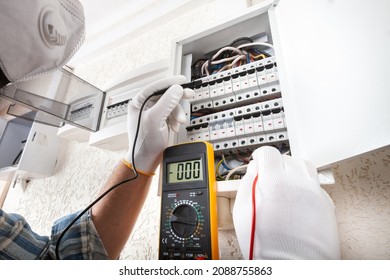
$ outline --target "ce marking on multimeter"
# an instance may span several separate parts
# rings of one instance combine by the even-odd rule
[[[214,171],[214,153],[210,143],[204,142],[192,142],[169,147],[164,151],[161,213],[160,234],[159,259],[219,259],[218,246],[216,204],[216,189]]]

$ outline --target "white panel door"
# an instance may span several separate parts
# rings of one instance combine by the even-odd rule
[[[293,156],[310,160],[319,168],[330,165],[335,162],[367,152],[390,144],[390,17],[390,1],[386,0],[369,1],[365,0],[356,1],[352,0],[318,0],[314,1],[294,0],[281,0],[269,12],[286,114],[286,118]]]

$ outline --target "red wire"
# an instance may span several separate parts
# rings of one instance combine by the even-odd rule
[[[256,222],[256,206],[255,191],[258,179],[258,174],[257,174],[253,182],[252,187],[252,223],[250,240],[249,259],[249,260],[253,260],[254,241],[255,232]]]

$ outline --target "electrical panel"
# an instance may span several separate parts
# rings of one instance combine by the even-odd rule
[[[212,143],[215,152],[216,166],[215,176],[218,181],[240,179],[245,173],[245,168],[239,168],[248,164],[252,152],[257,148],[265,145],[277,147],[282,154],[291,154],[290,147],[288,128],[285,118],[283,95],[280,84],[277,58],[275,54],[268,15],[266,11],[258,11],[256,16],[251,15],[231,24],[226,24],[185,39],[176,44],[181,47],[175,49],[175,60],[176,72],[191,78],[195,85],[194,90],[195,94],[189,102],[185,101],[183,105],[187,114],[187,121],[178,135],[177,142],[207,141]]]
[[[208,28],[173,41],[169,65],[164,62],[165,76],[181,74],[196,82],[194,100],[181,102],[188,119],[179,132],[170,134],[170,145],[196,140],[206,140],[213,143],[222,178],[227,178],[223,173],[249,161],[251,151],[262,145],[273,145],[283,152],[312,162],[321,172],[335,163],[389,145],[389,135],[388,84],[384,83],[390,64],[385,63],[390,45],[390,37],[386,35],[389,1],[380,0],[376,6],[354,1],[310,3],[302,0],[286,1],[265,0]],[[125,103],[136,92],[129,92],[137,86],[141,87],[161,76],[154,75],[157,65],[146,65],[142,71],[134,70],[134,74],[125,72],[121,81],[115,81],[114,88],[108,88],[102,111],[99,132],[91,133],[89,144],[111,150],[127,148]],[[274,46],[259,47],[259,51],[264,51],[267,55],[260,57],[253,52],[254,59],[229,60],[230,64],[237,63],[232,68],[215,61],[227,59],[225,56],[211,59],[217,52],[241,38],[248,38],[255,43],[269,44]],[[355,59],[369,50],[376,46],[375,53],[384,59]],[[203,65],[210,62],[211,67],[197,67],[198,61],[203,59]],[[234,47],[250,42],[234,43]],[[350,6],[354,6],[354,13],[350,13]],[[240,162],[226,162],[233,158]],[[369,92],[374,98],[367,98]],[[362,34],[367,37],[362,42]],[[362,107],[367,113],[362,115]],[[349,21],[344,20],[347,13]]]
[[[390,145],[388,100],[389,84],[384,82],[390,66],[384,58],[389,58],[390,37],[384,35],[388,26],[388,17],[385,11],[389,10],[389,1],[380,0],[376,7],[363,2],[358,4],[350,0],[338,3],[323,2],[314,4],[302,0],[284,1],[265,1],[231,17],[209,28],[177,40],[172,45],[172,73],[202,80],[203,87],[195,88],[196,95],[189,103],[183,102],[188,118],[187,123],[176,139],[178,143],[198,139],[207,140],[213,143],[218,161],[216,171],[217,178],[225,181],[217,184],[219,191],[229,185],[226,172],[234,170],[238,165],[249,161],[251,151],[262,145],[276,146],[280,151],[311,162],[321,173],[335,163]],[[228,56],[218,56],[224,48],[248,44],[255,43],[270,44],[269,49],[260,46],[259,50],[267,53],[266,58],[251,60],[247,57],[230,60]],[[355,58],[375,46],[375,54],[376,59],[359,60]],[[243,38],[248,41],[238,44],[231,44]],[[243,162],[237,163],[229,162],[232,158]],[[227,60],[233,66],[225,68]],[[350,13],[351,4],[354,8],[354,13]],[[244,47],[240,50],[251,51]],[[348,22],[344,19],[348,13]],[[252,56],[259,56],[252,52]]]

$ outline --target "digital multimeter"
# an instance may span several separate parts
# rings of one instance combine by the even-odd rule
[[[216,199],[216,187],[214,165],[214,153],[211,143],[200,141],[180,144],[166,148],[163,155],[162,178],[161,210],[159,252],[159,259],[219,259]]]

